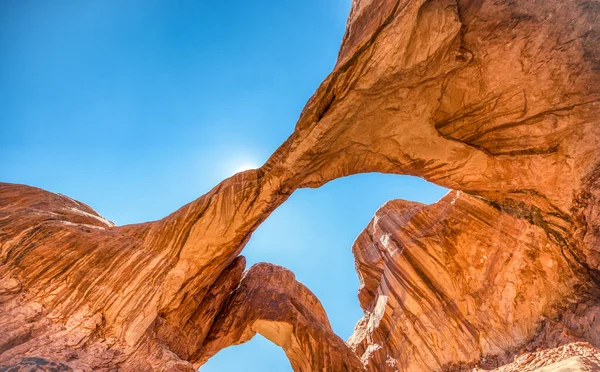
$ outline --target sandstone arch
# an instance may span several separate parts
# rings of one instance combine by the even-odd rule
[[[327,371],[356,371],[363,370],[363,365],[355,353],[338,337],[334,335],[325,312],[317,298],[304,286],[295,280],[293,273],[282,267],[266,263],[260,263],[251,267],[245,274],[240,283],[219,315],[205,341],[198,361],[200,365],[224,347],[249,341],[257,332],[284,349],[294,369],[300,371],[320,370]]]
[[[552,296],[523,329],[525,333],[500,349],[510,355],[533,341],[549,348],[559,339],[543,337],[542,320],[551,318],[552,327],[569,327],[568,321],[582,332],[573,336],[597,344],[597,324],[577,328],[594,312],[600,265],[598,217],[600,54],[600,7],[596,1],[539,2],[420,0],[355,0],[336,66],[307,104],[292,135],[259,170],[244,172],[222,182],[210,192],[159,221],[114,228],[85,205],[65,197],[32,188],[6,184],[0,185],[0,315],[0,365],[15,365],[30,357],[39,357],[74,368],[109,370],[190,369],[189,356],[201,352],[204,339],[185,337],[189,323],[206,313],[210,324],[244,269],[237,257],[254,229],[298,187],[316,187],[336,177],[371,171],[416,175],[464,193],[471,204],[483,199],[503,219],[529,224],[535,235],[556,247],[554,257],[568,267],[560,293]],[[385,344],[359,341],[364,363],[368,366],[383,359],[390,368],[402,369],[413,364],[416,354],[402,354],[400,343],[408,340],[385,334]],[[480,363],[481,353],[453,352],[439,359],[444,350],[433,332],[426,344],[436,369]],[[366,333],[377,339],[381,328],[367,326]],[[428,318],[416,315],[407,320],[419,325]],[[394,296],[387,285],[378,296]],[[391,312],[393,322],[407,313]],[[467,207],[467,213],[477,214],[480,207]],[[461,214],[451,203],[448,214]],[[395,264],[385,261],[383,268],[389,271]]]

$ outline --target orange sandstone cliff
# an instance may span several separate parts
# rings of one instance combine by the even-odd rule
[[[505,371],[595,370],[600,366],[600,1],[418,0],[354,0],[337,64],[306,105],[291,136],[261,168],[240,173],[220,183],[208,193],[159,221],[116,227],[87,206],[68,197],[25,186],[0,183],[0,370],[192,371],[225,346],[246,342],[258,332],[283,348],[296,371],[410,371],[490,369]],[[319,300],[285,268],[263,263],[246,270],[241,251],[258,225],[297,188],[320,186],[333,179],[362,172],[380,172],[415,175],[454,190],[432,206],[398,200],[383,205],[352,247],[361,284],[358,295],[365,314],[347,343],[333,333]]]

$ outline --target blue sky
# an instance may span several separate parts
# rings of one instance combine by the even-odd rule
[[[0,181],[34,185],[79,199],[119,225],[158,219],[211,189],[215,184],[241,169],[260,165],[290,135],[303,105],[334,66],[351,0],[228,1],[155,0],[52,0],[3,0],[0,4]],[[286,266],[321,299],[335,331],[345,340],[362,314],[356,296],[358,284],[351,252],[352,242],[382,203],[395,197],[432,203],[445,194],[445,190],[416,178],[390,175],[366,174],[336,180],[319,189],[299,190],[258,229],[244,251],[250,264],[264,260]],[[290,371],[284,352],[258,336],[249,343],[222,351],[204,366],[201,371]]]

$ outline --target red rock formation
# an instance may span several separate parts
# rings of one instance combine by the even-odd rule
[[[295,280],[294,274],[284,268],[270,264],[262,263],[250,268],[219,315],[205,341],[199,362],[203,364],[210,357],[225,347],[247,342],[258,332],[284,349],[295,371],[360,371],[364,369],[360,360],[340,338],[334,335],[325,312],[317,298],[304,286]]]
[[[533,353],[527,353],[518,357],[515,361],[496,370],[499,372],[511,372],[515,371],[526,372],[577,371],[596,371],[600,370],[600,351],[587,343],[577,342],[551,349],[543,350]]]
[[[600,110],[600,3],[588,0],[514,2],[506,0],[355,0],[336,66],[304,108],[294,132],[262,168],[233,176],[200,198],[159,221],[116,228],[80,202],[30,187],[0,184],[0,337],[0,364],[26,366],[34,363],[63,368],[111,370],[192,369],[192,363],[224,346],[215,334],[239,343],[238,329],[270,330],[244,319],[218,320],[235,328],[222,330],[212,324],[217,314],[246,314],[263,319],[262,298],[252,299],[253,311],[232,307],[227,298],[239,279],[245,263],[237,258],[254,229],[298,187],[317,187],[337,177],[372,171],[415,175],[462,192],[454,205],[447,198],[431,208],[398,202],[388,205],[390,218],[371,225],[401,239],[392,243],[360,238],[356,249],[364,284],[360,299],[367,313],[351,341],[370,369],[447,368],[474,365],[491,356],[498,365],[528,346],[553,347],[576,337],[599,347],[596,292],[600,278],[600,182]],[[336,365],[337,360],[318,359],[347,354],[329,331],[319,306],[309,300],[313,307],[291,324],[303,324],[309,335],[284,331],[292,339],[311,337],[329,342],[309,351],[304,341],[289,354],[293,365]],[[291,300],[299,293],[292,279],[288,287],[279,288]],[[387,250],[387,246],[403,249],[402,254]],[[302,292],[298,304],[310,297]]]
[[[359,299],[367,314],[359,324],[350,342],[365,363],[376,370],[444,370],[462,364],[480,364],[489,367],[501,364],[551,324],[555,323],[567,308],[592,297],[586,271],[576,266],[543,226],[531,222],[535,210],[513,210],[462,192],[453,191],[431,206],[397,200],[388,203],[379,210],[370,225],[357,239],[353,249],[361,282]],[[594,322],[579,318],[571,327],[583,339],[585,330],[592,333],[600,329]],[[545,347],[552,346],[563,341],[560,335],[546,331]]]

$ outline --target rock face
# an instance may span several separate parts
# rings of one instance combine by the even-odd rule
[[[354,0],[336,66],[307,104],[291,136],[262,167],[227,179],[205,195],[159,221],[116,227],[85,205],[63,196],[24,186],[0,184],[0,365],[23,371],[37,365],[55,369],[106,370],[190,370],[226,345],[244,342],[258,331],[284,348],[296,370],[434,370],[501,366],[518,354],[583,341],[599,347],[600,216],[600,5],[597,1],[419,0]],[[261,264],[241,278],[246,263],[238,256],[256,227],[298,187],[317,187],[333,179],[362,172],[381,172],[416,175],[456,191],[430,207],[396,200],[385,205],[353,246],[363,285],[359,295],[365,313],[347,347],[332,333],[318,300],[286,270]],[[264,288],[255,287],[262,280],[270,284]]]
[[[258,332],[284,349],[295,371],[362,371],[364,367],[359,359],[340,338],[334,335],[325,312],[317,298],[304,286],[295,280],[294,274],[285,268],[266,263],[255,265],[246,272],[240,284],[232,294],[227,304],[222,310],[214,324],[211,332],[206,339],[201,354],[200,364],[225,347],[247,342]]]
[[[453,191],[431,206],[399,200],[390,201],[380,209],[371,223],[357,239],[353,249],[361,282],[359,300],[367,315],[359,323],[350,343],[367,365],[377,370],[445,370],[462,365],[478,364],[482,367],[494,367],[505,363],[512,355],[538,335],[544,334],[543,346],[550,347],[575,339],[584,339],[600,330],[600,323],[584,313],[596,313],[600,309],[594,301],[586,303],[598,293],[589,286],[587,272],[574,264],[572,259],[544,228],[544,224],[532,223],[534,210],[511,209],[459,191]],[[560,320],[569,308],[577,310],[580,305],[579,315],[563,324]],[[564,327],[560,332],[555,331],[558,322]]]
[[[555,348],[536,352],[524,354],[511,363],[494,370],[498,372],[510,372],[514,371],[527,372],[546,372],[559,371],[563,372],[572,371],[596,371],[600,370],[600,354],[597,348],[592,347],[589,343],[576,342]]]

